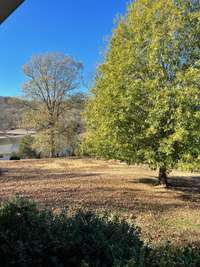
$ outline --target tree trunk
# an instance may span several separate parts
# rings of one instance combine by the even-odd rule
[[[164,186],[168,187],[168,182],[167,171],[166,167],[160,167],[159,172],[159,183],[160,185],[164,185]]]
[[[50,157],[53,158],[56,156],[55,146],[55,142],[54,131],[51,131],[50,142]]]

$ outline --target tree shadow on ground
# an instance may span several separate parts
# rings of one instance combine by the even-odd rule
[[[131,183],[138,183],[150,185],[154,186],[158,185],[158,179],[152,176],[153,177],[148,177],[136,179],[131,181]]]
[[[192,176],[171,176],[168,178],[169,184],[168,190],[176,191],[182,193],[178,197],[182,199],[182,200],[196,202],[200,202],[200,176],[196,175],[197,176],[190,175]],[[158,184],[158,180],[155,176],[151,176],[149,177],[142,178],[136,179],[131,181],[131,183],[140,183],[153,186],[157,186]]]
[[[7,182],[26,181],[30,181],[43,180],[52,178],[56,180],[61,179],[67,179],[78,178],[76,179],[91,177],[97,177],[101,175],[101,173],[97,172],[92,172],[88,173],[83,171],[84,172],[68,171],[63,170],[51,169],[51,170],[43,168],[44,169],[30,168],[20,168],[22,169],[16,168],[10,168],[8,169],[4,169],[2,170],[2,174],[0,177],[0,182]]]
[[[184,191],[182,192],[196,193],[200,193],[200,176],[189,176],[185,177],[181,176],[176,176],[172,177],[169,177],[170,188],[173,189],[173,188],[179,190]]]
[[[183,200],[187,200],[196,202],[200,202],[200,176],[196,175],[198,176],[186,176],[188,177],[182,176],[178,176],[170,177],[169,180],[170,187],[169,188],[170,190],[182,192],[182,195],[180,196]]]

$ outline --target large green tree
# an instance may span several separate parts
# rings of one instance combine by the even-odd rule
[[[92,89],[85,113],[87,131],[84,144],[92,154],[121,160],[130,164],[135,163],[144,163],[155,169],[159,169],[159,183],[167,185],[167,174],[172,168],[182,165],[192,168],[198,163],[200,151],[200,76],[199,72],[200,46],[200,2],[193,0],[138,0],[130,4],[127,15],[121,18],[113,34],[103,63],[98,68],[95,85]]]

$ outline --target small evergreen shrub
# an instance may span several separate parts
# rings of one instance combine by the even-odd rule
[[[15,152],[14,151],[11,155],[10,160],[20,160],[20,156]]]
[[[31,159],[38,158],[40,157],[36,150],[33,148],[34,138],[34,137],[30,135],[26,135],[22,138],[19,148],[19,154],[21,158],[26,159]]]
[[[47,210],[39,210],[34,202],[18,197],[3,204],[0,209],[0,259],[2,267],[6,266],[26,266],[30,267],[35,266],[49,267],[53,266],[58,267],[74,267],[82,266],[101,267],[113,266],[117,267],[124,266],[131,267],[140,266],[143,244],[139,237],[139,232],[136,227],[125,222],[114,216],[113,217],[106,215],[102,216],[98,216],[90,212],[77,211],[74,215],[68,216],[63,213],[56,215]]]

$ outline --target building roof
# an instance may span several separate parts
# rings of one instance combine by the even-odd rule
[[[17,137],[21,137],[28,134],[35,134],[35,131],[34,130],[18,129],[14,129],[16,130],[0,131],[0,139],[4,139]]]
[[[16,8],[25,0],[0,0],[0,25]]]

